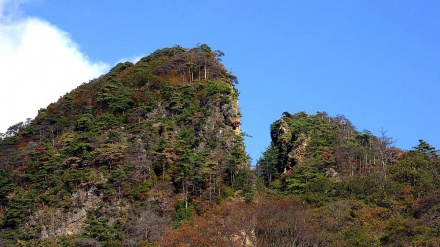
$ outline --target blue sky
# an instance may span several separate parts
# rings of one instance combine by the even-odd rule
[[[106,0],[61,1],[49,0],[0,0],[0,42],[17,39],[29,29],[17,27],[24,23],[34,23],[51,28],[57,38],[50,42],[45,41],[45,35],[35,35],[26,46],[10,41],[8,47],[0,43],[0,65],[10,71],[32,71],[32,77],[20,79],[19,73],[10,73],[6,78],[0,74],[1,92],[7,91],[11,101],[27,91],[34,94],[40,88],[38,95],[49,102],[38,103],[38,98],[14,103],[32,112],[12,118],[9,111],[11,104],[4,99],[0,104],[8,106],[0,108],[1,122],[0,131],[27,117],[35,117],[36,111],[82,83],[105,72],[118,61],[135,59],[147,55],[157,49],[178,44],[190,48],[202,43],[224,52],[223,64],[239,77],[240,105],[242,113],[242,130],[254,138],[246,138],[247,151],[255,162],[270,142],[269,127],[285,110],[292,113],[303,111],[312,114],[323,110],[333,116],[344,115],[361,131],[367,129],[378,135],[382,128],[396,140],[396,146],[406,150],[418,144],[418,139],[423,139],[435,147],[440,148],[440,56],[440,1],[421,1],[342,1],[156,1],[136,0],[126,1]],[[55,62],[35,69],[35,62],[28,62],[27,68],[19,60],[34,57],[45,62],[49,57],[34,53],[34,49],[60,54],[65,52],[51,50],[57,41],[70,52]],[[38,79],[38,75],[48,73],[59,67],[69,67],[74,75],[61,74],[59,78]],[[14,80],[29,82],[35,89],[26,84],[14,89]],[[1,60],[2,52],[9,55],[9,60]],[[32,39],[42,43],[38,46],[32,46]],[[11,26],[20,31],[10,32]],[[17,61],[11,65],[10,59]],[[83,76],[76,80],[75,75]],[[66,87],[57,89],[60,84]],[[50,91],[52,96],[45,96]]]

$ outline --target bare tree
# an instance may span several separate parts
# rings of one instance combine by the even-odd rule
[[[381,171],[385,181],[387,178],[387,172],[388,166],[391,162],[392,161],[395,154],[395,150],[393,144],[396,142],[393,138],[386,135],[387,131],[383,129],[381,129],[376,152],[377,152],[379,158]]]
[[[158,240],[162,235],[170,221],[169,217],[160,213],[161,205],[157,204],[155,209],[155,205],[150,204],[143,207],[132,211],[129,216],[129,221],[125,224],[124,229],[125,236],[123,240],[123,246],[140,246],[141,243],[153,242]]]

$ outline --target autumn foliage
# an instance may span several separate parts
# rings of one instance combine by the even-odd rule
[[[180,228],[176,229],[169,228],[165,233],[160,242],[160,246],[321,246],[325,243],[325,239],[319,231],[312,219],[312,210],[306,207],[299,201],[289,197],[283,198],[266,197],[252,203],[247,203],[237,200],[232,200],[216,206],[201,216],[196,216],[192,218],[190,222],[183,224]]]

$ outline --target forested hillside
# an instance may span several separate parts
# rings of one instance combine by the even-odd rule
[[[240,114],[238,103],[237,78],[226,70],[220,62],[223,53],[204,44],[188,50],[179,46],[158,50],[134,64],[127,62],[116,65],[109,73],[82,85],[39,112],[36,118],[10,127],[0,140],[0,246],[339,246],[440,246],[440,160],[438,150],[422,139],[410,150],[402,150],[394,146],[395,141],[383,129],[378,136],[366,130],[360,132],[344,115],[330,116],[324,112],[314,114],[286,112],[266,130],[272,140],[252,171],[249,166],[240,126]]]
[[[127,62],[116,65],[109,73],[82,85],[39,112],[34,120],[11,126],[0,142],[0,205],[1,245],[49,246],[53,245],[72,246],[136,246],[156,243],[166,227],[176,227],[192,214],[204,212],[211,206],[234,194],[234,191],[250,183],[250,171],[240,128],[240,114],[238,106],[238,93],[234,86],[238,79],[228,72],[219,62],[223,52],[213,51],[206,44],[190,49],[186,49],[179,46],[158,50],[134,64]],[[242,191],[243,196],[249,194]]]
[[[387,136],[386,131],[382,131],[380,136],[375,136],[369,131],[358,132],[353,124],[342,115],[332,117],[322,111],[310,116],[304,112],[293,114],[285,112],[282,117],[271,125],[270,132],[272,141],[257,163],[256,174],[259,178],[255,200],[249,203],[232,200],[208,211],[202,216],[195,217],[188,223],[177,229],[169,229],[162,239],[161,246],[345,246],[440,246],[440,161],[437,150],[422,139],[412,150],[404,151],[393,146],[393,138]]]
[[[386,131],[381,131],[380,136],[375,136],[369,131],[358,132],[351,122],[343,116],[332,117],[323,112],[319,112],[314,115],[309,115],[303,112],[292,114],[284,112],[282,118],[272,123],[270,131],[272,141],[258,162],[257,173],[261,178],[269,194],[284,195],[293,195],[308,205],[312,215],[310,221],[315,223],[315,230],[323,238],[324,246],[440,246],[440,160],[436,149],[421,139],[412,150],[404,151],[394,146],[393,138],[386,135]],[[301,233],[293,228],[292,240]]]
[[[412,150],[404,151],[393,146],[393,138],[387,136],[384,130],[378,138],[368,131],[358,132],[353,124],[342,115],[332,117],[322,111],[310,116],[304,112],[293,114],[285,112],[280,119],[274,122],[269,130],[272,141],[257,163],[255,172],[259,180],[256,187],[257,195],[253,201],[249,203],[233,200],[211,209],[202,216],[193,217],[190,222],[177,229],[169,229],[161,241],[162,246],[348,246],[440,246],[440,161],[437,150],[422,139]]]

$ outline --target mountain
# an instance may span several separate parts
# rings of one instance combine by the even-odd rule
[[[116,65],[109,73],[82,85],[39,112],[37,118],[10,127],[0,141],[0,246],[275,246],[440,246],[440,159],[438,150],[422,139],[412,150],[404,151],[394,146],[394,141],[383,129],[378,137],[368,130],[360,131],[343,115],[331,116],[324,112],[314,114],[285,112],[268,129],[271,141],[254,169],[250,170],[240,127],[240,113],[238,105],[237,77],[228,72],[220,62],[223,54],[204,44],[188,49],[177,46],[158,50],[134,64],[127,62]]]
[[[177,226],[195,212],[202,213],[214,204],[232,195],[237,188],[246,196],[248,191],[242,189],[249,182],[250,176],[247,157],[240,128],[240,114],[238,103],[237,78],[228,72],[220,62],[223,53],[204,44],[188,50],[179,46],[157,50],[135,64],[129,62],[119,63],[106,74],[80,86],[40,111],[34,120],[12,126],[5,137],[0,141],[0,212],[2,244],[13,243],[51,245],[95,246],[93,244],[134,246],[156,242],[167,226]]]
[[[323,111],[310,115],[304,112],[292,114],[285,112],[282,117],[271,125],[270,132],[272,141],[257,164],[257,172],[271,194],[295,195],[313,211],[312,216],[303,216],[303,219],[314,223],[312,229],[316,233],[315,237],[322,239],[321,246],[439,246],[440,242],[440,161],[437,149],[422,140],[411,150],[407,152],[393,146],[394,140],[382,130],[379,137],[368,131],[357,131],[353,124],[341,114],[333,118]],[[295,239],[308,237],[304,233],[292,227],[291,234],[287,239],[289,245],[298,245]]]

